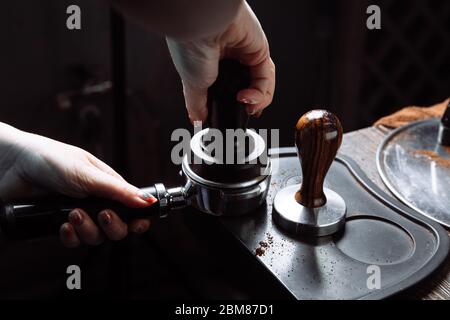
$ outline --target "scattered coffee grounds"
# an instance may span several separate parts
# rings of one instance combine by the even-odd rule
[[[257,256],[261,256],[264,255],[265,251],[262,247],[258,247],[255,251],[255,255]]]
[[[255,255],[258,256],[263,256],[268,248],[273,244],[273,237],[270,233],[266,233],[267,239],[267,241],[260,241],[259,244],[259,248],[258,246],[255,250]]]
[[[437,165],[442,167],[449,168],[450,170],[450,159],[447,159],[440,156],[440,155],[433,151],[429,150],[414,150],[413,152],[415,156],[419,155],[420,156],[424,156],[428,157],[431,161],[434,161]]]
[[[260,241],[259,243],[262,248],[267,248],[268,247],[268,243],[264,241]]]
[[[268,235],[268,240],[269,244],[273,244],[273,236],[269,234]]]
[[[429,107],[422,107],[414,106],[406,107],[397,112],[390,115],[382,118],[377,121],[374,125],[377,126],[382,125],[391,128],[397,128],[407,124],[411,122],[419,120],[423,120],[431,118],[440,118],[443,114],[446,109],[450,99],[448,99],[443,102]]]

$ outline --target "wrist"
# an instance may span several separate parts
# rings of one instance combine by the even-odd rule
[[[9,125],[0,122],[0,180],[2,180],[11,169],[16,166],[20,154],[24,147],[24,132],[17,129]]]

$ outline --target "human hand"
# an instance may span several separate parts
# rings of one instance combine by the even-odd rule
[[[0,197],[5,200],[13,198],[22,198],[50,191],[61,193],[73,197],[81,198],[91,195],[118,201],[128,206],[137,208],[149,206],[156,202],[156,198],[146,194],[141,194],[138,188],[125,181],[117,172],[100,160],[82,149],[41,136],[23,132],[12,127],[2,125],[0,129],[0,148],[4,156],[0,158]],[[83,209],[74,209],[69,215],[69,221],[60,227],[60,239],[66,247],[75,247],[82,243],[93,245],[100,244],[106,238],[113,240],[123,239],[129,231],[140,233],[147,231],[150,224],[150,220],[140,219],[131,221],[128,225],[123,222],[115,212],[106,208],[98,214],[98,227]]]
[[[238,60],[243,64],[249,67],[251,78],[251,83],[250,87],[239,92],[236,99],[246,104],[247,114],[259,117],[262,112],[272,101],[275,88],[275,66],[271,58],[267,39],[258,20],[247,3],[243,2],[236,16],[226,29],[216,34],[198,39],[186,40],[167,38],[167,42],[176,68],[182,80],[186,106],[191,121],[205,121],[207,117],[207,91],[217,78],[219,60],[223,58],[233,58]]]

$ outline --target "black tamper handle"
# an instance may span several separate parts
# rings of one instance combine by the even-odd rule
[[[0,203],[0,236],[9,240],[19,240],[36,238],[53,235],[57,235],[60,227],[63,223],[68,221],[68,215],[73,209],[78,208],[85,210],[95,223],[97,220],[97,216],[99,212],[105,209],[110,209],[116,212],[122,220],[126,222],[132,219],[139,218],[146,218],[159,213],[160,206],[159,202],[145,208],[130,208],[118,202],[100,198],[91,197],[79,199],[61,195],[51,195],[31,199],[17,200],[7,203]],[[155,187],[140,189],[157,197],[158,192]]]
[[[450,146],[450,103],[449,103],[441,119],[441,123],[440,125],[438,143],[444,146]]]
[[[220,130],[223,134],[228,129],[247,129],[248,117],[245,108],[245,104],[237,101],[237,96],[238,92],[250,86],[250,74],[249,69],[238,61],[233,59],[222,59],[219,63],[218,77],[212,86],[208,89],[208,100],[207,104],[208,108],[208,127]]]

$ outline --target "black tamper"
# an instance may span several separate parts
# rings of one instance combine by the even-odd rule
[[[341,144],[343,131],[339,119],[333,114],[324,110],[313,110],[302,116],[298,121],[296,127],[295,140],[302,171],[302,181],[300,185],[292,185],[280,190],[274,198],[273,207],[273,219],[280,227],[294,234],[309,236],[323,236],[330,235],[340,230],[345,225],[346,206],[342,197],[332,190],[323,187],[325,178]]]
[[[218,78],[208,91],[208,111],[207,128],[195,134],[191,141],[190,146],[194,156],[194,160],[187,169],[207,180],[227,186],[244,183],[260,177],[265,168],[262,157],[266,154],[266,145],[262,137],[253,130],[247,129],[249,117],[245,109],[245,105],[237,100],[238,91],[250,87],[250,74],[248,68],[236,60],[229,59],[220,60]],[[217,148],[218,137],[221,143],[219,148]]]

